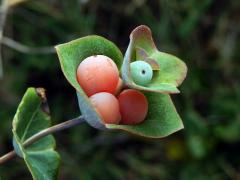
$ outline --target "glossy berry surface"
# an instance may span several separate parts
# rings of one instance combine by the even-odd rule
[[[90,96],[96,93],[100,92],[104,92],[115,93],[119,78],[119,73],[118,69],[116,65],[112,59],[106,56],[102,55],[94,55],[96,56],[91,56],[83,60],[78,67],[77,72],[77,78],[78,82],[88,96]]]
[[[133,81],[137,84],[142,86],[146,85],[151,82],[153,74],[153,71],[151,66],[147,62],[138,60],[139,61],[135,61],[130,64],[130,70]]]
[[[89,99],[97,111],[101,116],[104,122],[102,123],[107,124],[118,124],[121,119],[121,117],[118,100],[117,99],[115,96],[109,93],[103,92],[99,92],[101,93],[97,93],[91,96]]]
[[[118,97],[119,104],[121,116],[122,117],[121,122],[121,124],[129,124],[129,125],[133,124],[137,124],[143,122],[146,117],[148,110],[148,103],[147,99],[144,94],[139,91],[132,89],[129,89],[122,91]]]

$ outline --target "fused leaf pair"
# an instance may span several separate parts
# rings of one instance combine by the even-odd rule
[[[164,93],[164,94],[179,93],[179,91],[177,88],[182,82],[185,79],[187,70],[185,63],[178,58],[172,55],[158,51],[153,41],[152,36],[150,29],[146,26],[142,25],[133,30],[130,36],[130,42],[124,57],[123,65],[122,70],[122,77],[125,83],[130,87],[136,89],[153,92]],[[154,71],[153,80],[146,86],[140,86],[134,83],[131,76],[130,69],[130,63],[137,59],[143,60],[149,63]]]
[[[69,83],[76,89],[80,109],[86,120],[93,127],[100,129],[120,129],[128,131],[132,133],[147,137],[157,138],[166,136],[183,128],[182,122],[170,98],[169,93],[179,93],[177,86],[181,84],[185,77],[187,69],[185,65],[181,60],[174,56],[158,51],[153,41],[150,29],[145,26],[139,26],[130,34],[130,42],[125,55],[123,59],[121,51],[110,41],[102,37],[94,35],[85,37],[63,44],[56,46],[57,54],[58,54],[62,70]],[[114,60],[121,73],[122,78],[125,84],[130,88],[141,90],[144,93],[148,100],[149,106],[148,114],[143,123],[136,125],[123,125],[103,124],[100,115],[95,110],[77,80],[76,75],[77,68],[81,61],[92,55],[104,55],[109,57]],[[130,63],[138,59],[144,60],[150,64],[154,71],[152,81],[146,86],[140,86],[134,83],[131,77],[130,68]]]
[[[47,102],[45,95],[44,89],[40,88],[35,89],[30,87],[26,92],[19,106],[13,120],[13,143],[14,149],[18,156],[23,158],[28,168],[32,175],[33,179],[56,179],[59,165],[60,163],[60,157],[58,153],[54,150],[56,145],[54,138],[51,134],[47,136],[26,147],[25,144],[26,140],[34,135],[40,131],[45,129],[49,127],[51,123],[50,118]]]

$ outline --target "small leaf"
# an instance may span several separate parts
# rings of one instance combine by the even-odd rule
[[[63,44],[56,46],[57,53],[58,55],[62,70],[65,76],[71,85],[76,89],[78,98],[79,105],[81,112],[88,123],[92,126],[99,129],[105,129],[105,125],[102,122],[100,115],[96,112],[94,108],[90,102],[87,96],[79,84],[77,80],[76,75],[77,69],[81,61],[90,56],[95,55],[104,55],[110,57],[116,64],[120,70],[123,58],[121,51],[110,41],[100,36],[92,35],[93,36],[88,36]]]
[[[26,147],[23,146],[23,143],[29,138],[40,131],[49,127],[51,122],[50,123],[50,118],[44,90],[40,88],[36,89],[30,87],[26,92],[18,108],[13,120],[13,141],[15,150],[18,154],[22,156],[24,160],[34,179],[56,179],[60,160],[59,154],[54,150],[56,145],[53,136],[49,135]]]
[[[150,29],[146,26],[143,25],[138,27],[133,30],[130,36],[130,42],[125,55],[123,64],[122,69],[122,77],[124,82],[131,88],[147,91],[163,93],[179,93],[178,87],[186,77],[187,69],[185,63],[178,58],[172,55],[158,51],[153,41],[152,36]],[[131,77],[130,68],[130,62],[137,60],[141,60],[138,58],[142,58],[146,61],[153,67],[154,73],[152,81],[146,86],[142,86],[135,84]]]
[[[141,124],[133,125],[121,125],[107,124],[106,127],[110,129],[121,129],[129,132],[135,134],[146,137],[153,138],[161,138],[169,135],[181,129],[183,129],[183,124],[175,108],[169,95],[162,94],[158,93],[148,92],[144,92],[144,93],[148,100],[149,106],[148,114],[146,118]]]

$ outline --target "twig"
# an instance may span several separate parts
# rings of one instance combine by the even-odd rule
[[[11,151],[6,154],[0,158],[0,164],[2,164],[12,159],[16,156],[16,153],[13,149],[13,151]]]
[[[46,54],[55,53],[55,51],[54,46],[44,47],[30,47],[13,40],[14,39],[11,39],[7,37],[2,37],[1,42],[3,44],[11,48],[16,50],[17,51],[24,53],[33,54]]]
[[[53,126],[48,128],[41,131],[29,138],[23,143],[23,147],[26,147],[32,144],[42,138],[46,136],[62,130],[70,128],[80,124],[84,122],[85,122],[85,120],[83,116],[80,116],[80,117],[69,120],[59,124]],[[0,158],[0,165],[12,159],[17,155],[15,151],[14,150],[6,154],[1,157]]]
[[[16,0],[12,1],[6,0],[2,0],[2,2],[0,8],[0,79],[4,78],[3,77],[3,67],[2,50],[2,43],[4,38],[3,35],[4,28],[7,16],[8,10],[10,7],[14,6],[19,3],[26,1],[27,0]],[[43,48],[44,49],[40,49],[40,53],[43,54],[49,53],[49,52],[47,52],[51,50],[47,49]],[[29,51],[27,50],[30,50],[24,46],[25,45],[21,46],[19,43],[17,47],[21,47],[20,49]],[[9,47],[12,43],[11,41],[7,41],[10,39],[4,39],[8,42],[5,43],[10,43]],[[37,49],[34,48],[32,49],[34,53],[37,53]],[[51,52],[52,54],[52,49]]]
[[[10,7],[15,6],[28,0],[8,0],[8,6]]]
[[[0,9],[0,42],[3,37],[3,32],[6,19],[7,15],[8,7],[8,0],[2,0],[2,3]],[[3,71],[2,56],[2,51],[1,42],[0,45],[0,80],[3,76]]]

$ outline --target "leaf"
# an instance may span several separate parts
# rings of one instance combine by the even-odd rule
[[[106,127],[110,129],[121,129],[129,132],[135,134],[146,137],[155,138],[161,138],[169,135],[181,129],[183,129],[183,124],[175,108],[169,95],[162,94],[158,93],[148,92],[144,92],[144,93],[148,100],[149,106],[148,114],[146,118],[141,124],[133,125],[121,125],[107,124]]]
[[[26,147],[23,146],[24,142],[29,138],[40,131],[49,127],[51,122],[48,110],[47,101],[45,95],[44,89],[40,88],[35,89],[30,87],[26,92],[18,108],[13,120],[13,140],[14,148],[18,155],[22,156],[24,160],[34,179],[48,179],[46,180],[56,179],[60,160],[59,154],[54,150],[56,145],[53,136],[49,135],[45,137]]]
[[[156,92],[169,94],[170,93],[179,93],[178,87],[186,77],[187,69],[185,63],[178,58],[172,55],[158,51],[153,41],[151,31],[147,26],[141,25],[133,30],[130,36],[130,42],[125,55],[123,64],[122,69],[122,76],[123,80],[128,86],[132,88],[141,90],[146,91]],[[130,68],[130,63],[135,60],[144,60],[150,63],[151,66],[153,67],[154,73],[152,81],[146,86],[142,86],[135,84],[131,77]],[[157,61],[158,67],[156,64]]]
[[[100,36],[92,35],[93,36],[88,36],[74,40],[70,42],[56,46],[56,50],[59,58],[62,70],[65,76],[71,85],[77,90],[78,100],[81,112],[84,116],[87,122],[92,126],[99,129],[105,129],[105,125],[103,124],[100,116],[94,109],[87,96],[77,81],[76,74],[77,68],[81,61],[90,56],[95,55],[105,55],[109,57],[114,60],[120,70],[123,58],[121,51],[110,41]]]

